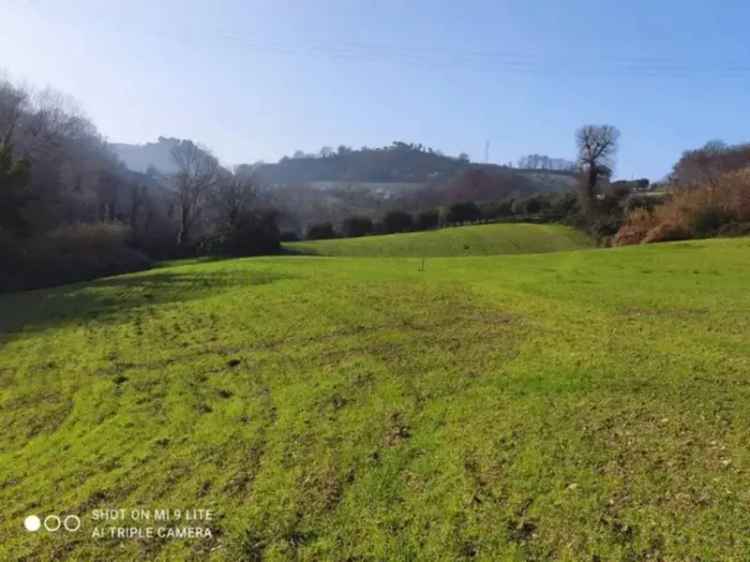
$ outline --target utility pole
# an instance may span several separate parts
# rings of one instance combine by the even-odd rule
[[[486,165],[489,161],[489,160],[490,140],[486,140],[485,145],[485,163]]]

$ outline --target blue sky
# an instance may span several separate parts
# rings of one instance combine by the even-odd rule
[[[750,89],[750,3],[737,1],[613,0],[450,2],[352,0],[289,2],[153,0],[108,1],[0,0],[4,23],[0,41],[0,66],[14,80],[58,89],[73,96],[111,141],[147,142],[161,135],[196,139],[211,148],[226,163],[273,161],[298,149],[314,152],[324,145],[381,146],[396,140],[417,141],[455,155],[465,150],[475,160],[483,160],[485,140],[491,141],[490,162],[508,162],[530,152],[573,158],[575,128],[588,123],[611,123],[622,130],[621,146],[616,172],[619,177],[663,177],[683,150],[716,138],[732,143],[750,141],[747,94]]]

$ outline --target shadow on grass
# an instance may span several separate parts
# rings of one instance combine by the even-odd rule
[[[186,273],[162,272],[158,270],[140,274],[112,277],[50,289],[0,295],[0,344],[22,332],[43,330],[58,324],[96,322],[116,322],[125,319],[131,310],[178,302],[182,303],[202,298],[234,288],[263,286],[294,277],[290,275],[263,271],[251,271],[241,270],[216,272]]]

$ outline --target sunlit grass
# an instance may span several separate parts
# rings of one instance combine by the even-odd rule
[[[5,560],[659,560],[744,560],[750,550],[750,384],[750,241],[743,239],[537,255],[446,258],[406,259],[285,257],[191,263],[79,285],[0,297],[2,340],[0,350],[0,559]],[[23,516],[32,513],[87,513],[98,507],[209,508],[216,511],[213,540],[181,541],[93,539],[85,533],[31,534],[22,529]]]
[[[580,249],[592,247],[592,241],[582,233],[571,228],[554,224],[508,224],[501,223],[449,228],[411,233],[289,243],[284,246],[290,251],[308,254],[331,256],[379,257],[434,257],[540,253]]]

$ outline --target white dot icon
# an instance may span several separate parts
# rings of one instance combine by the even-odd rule
[[[25,518],[24,522],[24,526],[27,531],[31,532],[35,532],[39,530],[41,526],[41,521],[39,517],[35,515],[30,515]]]

